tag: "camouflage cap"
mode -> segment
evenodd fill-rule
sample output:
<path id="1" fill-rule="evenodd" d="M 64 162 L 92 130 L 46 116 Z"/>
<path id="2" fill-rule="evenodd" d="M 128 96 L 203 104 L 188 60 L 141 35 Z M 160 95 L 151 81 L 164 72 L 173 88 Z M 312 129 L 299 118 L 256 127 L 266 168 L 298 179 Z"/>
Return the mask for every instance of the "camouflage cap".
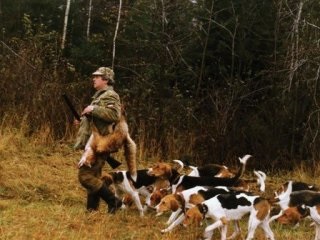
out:
<path id="1" fill-rule="evenodd" d="M 91 74 L 94 75 L 103 76 L 105 79 L 110 80 L 113 82 L 114 82 L 114 72 L 111 68 L 105 67 L 101 67 L 99 68 L 94 72 Z"/>

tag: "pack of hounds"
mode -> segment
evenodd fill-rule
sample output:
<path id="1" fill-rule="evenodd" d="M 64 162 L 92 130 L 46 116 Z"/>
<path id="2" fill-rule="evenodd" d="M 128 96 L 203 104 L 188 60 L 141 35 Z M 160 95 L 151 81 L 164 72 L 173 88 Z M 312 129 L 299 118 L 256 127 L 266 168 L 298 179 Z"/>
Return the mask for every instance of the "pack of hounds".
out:
<path id="1" fill-rule="evenodd" d="M 312 223 L 310 228 L 315 228 L 315 240 L 320 240 L 320 191 L 317 186 L 291 180 L 286 182 L 270 196 L 266 197 L 265 188 L 266 174 L 261 171 L 253 171 L 252 179 L 243 179 L 247 161 L 253 156 L 245 155 L 239 159 L 239 169 L 235 172 L 223 165 L 209 164 L 202 166 L 187 166 L 180 160 L 174 160 L 170 163 L 160 162 L 150 168 L 137 170 L 136 176 L 132 177 L 129 171 L 114 171 L 103 174 L 103 178 L 115 191 L 116 195 L 121 196 L 125 207 L 131 204 L 137 208 L 141 217 L 148 211 L 158 216 L 169 212 L 171 214 L 166 223 L 166 227 L 161 232 L 169 232 L 182 225 L 186 227 L 195 224 L 199 225 L 206 223 L 203 234 L 203 239 L 211 239 L 216 228 L 220 230 L 221 240 L 238 238 L 241 233 L 239 221 L 244 219 L 244 216 L 248 216 L 247 221 L 246 240 L 253 239 L 257 227 L 261 227 L 266 239 L 276 239 L 270 226 L 275 220 L 283 224 L 291 224 L 298 226 L 299 222 L 306 217 L 311 219 Z M 231 235 L 227 236 L 228 225 L 232 223 L 235 229 Z"/>

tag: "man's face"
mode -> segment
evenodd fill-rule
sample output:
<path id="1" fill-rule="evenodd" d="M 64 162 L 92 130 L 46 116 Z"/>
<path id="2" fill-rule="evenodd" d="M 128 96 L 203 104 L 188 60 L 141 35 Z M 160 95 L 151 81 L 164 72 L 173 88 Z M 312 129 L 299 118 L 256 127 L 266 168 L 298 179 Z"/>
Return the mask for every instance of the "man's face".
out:
<path id="1" fill-rule="evenodd" d="M 97 90 L 99 90 L 103 88 L 107 85 L 107 81 L 103 79 L 103 77 L 98 75 L 94 75 L 96 76 L 93 76 L 93 87 Z"/>

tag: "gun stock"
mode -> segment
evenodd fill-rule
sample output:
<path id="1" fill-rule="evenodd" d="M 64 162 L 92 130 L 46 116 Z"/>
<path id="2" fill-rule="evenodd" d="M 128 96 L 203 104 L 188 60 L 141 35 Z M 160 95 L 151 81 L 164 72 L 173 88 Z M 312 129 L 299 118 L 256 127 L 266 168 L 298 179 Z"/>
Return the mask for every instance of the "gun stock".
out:
<path id="1" fill-rule="evenodd" d="M 107 164 L 108 163 L 111 167 L 111 168 L 115 169 L 115 168 L 119 167 L 122 163 L 118 161 L 109 155 L 106 157 Z"/>

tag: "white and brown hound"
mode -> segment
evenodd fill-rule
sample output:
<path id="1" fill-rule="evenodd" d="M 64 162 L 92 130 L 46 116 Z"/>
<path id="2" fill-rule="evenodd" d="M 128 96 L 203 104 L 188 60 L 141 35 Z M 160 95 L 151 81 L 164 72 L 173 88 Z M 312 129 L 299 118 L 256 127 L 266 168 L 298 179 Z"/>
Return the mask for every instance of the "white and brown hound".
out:
<path id="1" fill-rule="evenodd" d="M 182 225 L 187 226 L 193 223 L 199 223 L 206 218 L 212 218 L 215 222 L 207 226 L 204 231 L 204 238 L 208 240 L 212 238 L 213 232 L 216 228 L 221 228 L 221 240 L 227 240 L 227 225 L 230 220 L 240 220 L 245 215 L 249 213 L 248 232 L 246 239 L 253 239 L 255 231 L 258 226 L 261 226 L 265 234 L 268 239 L 274 240 L 274 235 L 269 225 L 269 219 L 271 206 L 269 201 L 258 196 L 251 195 L 247 193 L 228 193 L 226 194 L 222 194 L 205 201 L 188 210 Z"/>

